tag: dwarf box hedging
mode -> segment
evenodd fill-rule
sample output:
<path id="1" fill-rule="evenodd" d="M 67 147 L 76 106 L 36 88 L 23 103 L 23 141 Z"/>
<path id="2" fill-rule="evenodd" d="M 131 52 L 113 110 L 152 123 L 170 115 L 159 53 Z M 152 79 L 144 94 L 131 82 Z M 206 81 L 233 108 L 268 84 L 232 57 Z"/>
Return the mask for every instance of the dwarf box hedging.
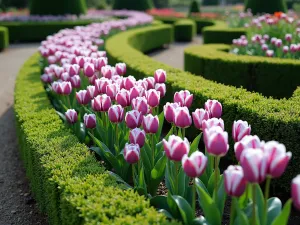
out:
<path id="1" fill-rule="evenodd" d="M 155 70 L 160 68 L 166 70 L 168 74 L 167 81 L 168 95 L 165 100 L 170 102 L 173 101 L 173 92 L 188 88 L 194 95 L 194 101 L 192 110 L 202 107 L 207 99 L 218 99 L 222 104 L 224 113 L 222 117 L 225 122 L 225 128 L 230 135 L 233 121 L 240 119 L 248 121 L 251 125 L 253 134 L 257 134 L 264 140 L 277 140 L 285 144 L 288 150 L 293 152 L 293 157 L 284 176 L 277 181 L 275 187 L 289 189 L 290 187 L 290 180 L 299 173 L 300 145 L 299 141 L 300 131 L 300 105 L 299 90 L 295 92 L 294 96 L 289 99 L 283 99 L 279 100 L 265 97 L 257 93 L 251 93 L 244 89 L 216 83 L 206 79 L 201 76 L 196 76 L 188 72 L 173 68 L 150 58 L 142 53 L 151 49 L 157 47 L 153 42 L 158 42 L 163 40 L 164 36 L 167 32 L 171 32 L 172 27 L 169 25 L 159 25 L 151 27 L 142 28 L 121 33 L 109 39 L 106 43 L 106 50 L 111 64 L 118 62 L 125 62 L 127 65 L 128 73 L 132 74 L 138 78 L 147 77 L 152 74 Z"/>
<path id="2" fill-rule="evenodd" d="M 6 48 L 8 47 L 9 43 L 9 36 L 8 29 L 5 27 L 1 27 L 0 25 L 0 51 L 1 51 Z"/>
<path id="3" fill-rule="evenodd" d="M 193 20 L 185 19 L 181 19 L 183 20 L 179 20 L 174 23 L 174 35 L 175 41 L 184 42 L 190 42 L 196 34 L 197 33 L 196 28 L 197 30 L 196 24 Z"/>
<path id="4" fill-rule="evenodd" d="M 32 191 L 42 211 L 47 213 L 50 224 L 65 225 L 78 225 L 85 224 L 89 225 L 104 224 L 112 225 L 135 224 L 179 224 L 176 222 L 168 222 L 163 215 L 150 206 L 143 196 L 140 196 L 132 190 L 127 190 L 113 178 L 109 175 L 96 159 L 94 155 L 89 152 L 87 146 L 80 144 L 78 140 L 64 124 L 56 113 L 49 100 L 40 79 L 39 55 L 35 54 L 25 63 L 20 72 L 16 82 L 15 93 L 15 103 L 14 107 L 16 119 L 21 155 L 25 165 Z"/>
<path id="5" fill-rule="evenodd" d="M 238 87 L 242 86 L 250 91 L 255 91 L 261 93 L 265 96 L 272 96 L 278 98 L 290 97 L 298 86 L 300 85 L 300 76 L 299 78 L 300 63 L 298 60 L 273 58 L 254 56 L 246 56 L 236 55 L 228 53 L 231 47 L 228 45 L 210 45 L 194 46 L 185 49 L 185 70 L 195 74 L 200 74 L 205 78 L 229 85 L 232 85 Z"/>

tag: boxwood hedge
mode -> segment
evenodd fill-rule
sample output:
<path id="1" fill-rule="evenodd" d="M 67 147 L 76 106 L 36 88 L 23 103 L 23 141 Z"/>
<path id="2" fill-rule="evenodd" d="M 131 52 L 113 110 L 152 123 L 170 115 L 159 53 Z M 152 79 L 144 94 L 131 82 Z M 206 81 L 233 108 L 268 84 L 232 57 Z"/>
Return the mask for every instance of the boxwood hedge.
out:
<path id="1" fill-rule="evenodd" d="M 77 139 L 65 125 L 56 113 L 49 100 L 40 79 L 39 55 L 35 54 L 26 62 L 20 71 L 16 82 L 15 93 L 15 103 L 14 107 L 16 119 L 21 155 L 25 163 L 26 171 L 30 181 L 31 188 L 37 201 L 42 211 L 48 214 L 50 224 L 65 225 L 77 225 L 86 224 L 90 225 L 103 224 L 115 224 L 119 225 L 130 224 L 179 224 L 176 222 L 168 222 L 163 215 L 159 213 L 153 208 L 149 206 L 149 202 L 143 197 L 137 194 L 132 190 L 124 190 L 124 187 L 108 174 L 85 145 L 79 143 Z"/>
<path id="2" fill-rule="evenodd" d="M 0 27 L 0 51 L 1 51 L 6 48 L 8 47 L 9 43 L 9 36 L 8 29 L 5 27 Z"/>
<path id="3" fill-rule="evenodd" d="M 297 89 L 294 94 L 290 99 L 283 99 L 279 100 L 270 98 L 263 97 L 261 94 L 248 92 L 247 90 L 217 83 L 206 79 L 201 76 L 196 76 L 188 72 L 173 68 L 150 58 L 142 53 L 157 47 L 156 44 L 166 42 L 166 35 L 170 35 L 173 28 L 169 25 L 159 25 L 151 27 L 142 28 L 121 33 L 108 39 L 106 43 L 106 50 L 111 64 L 118 62 L 126 62 L 129 74 L 142 78 L 151 75 L 157 69 L 162 68 L 168 72 L 167 82 L 168 91 L 165 101 L 173 101 L 173 93 L 178 90 L 187 89 L 193 93 L 195 98 L 193 106 L 191 110 L 202 107 L 207 99 L 217 99 L 222 103 L 224 112 L 223 117 L 226 129 L 230 134 L 232 124 L 234 120 L 242 119 L 247 121 L 251 124 L 253 133 L 259 135 L 262 139 L 267 141 L 274 139 L 285 144 L 288 150 L 293 152 L 293 158 L 284 176 L 275 182 L 277 187 L 289 189 L 291 179 L 299 173 L 300 145 L 299 139 L 300 133 L 300 89 Z"/>
<path id="4" fill-rule="evenodd" d="M 186 19 L 181 19 L 183 20 L 178 20 L 178 21 L 174 23 L 174 37 L 175 41 L 184 42 L 188 42 L 192 41 L 194 36 L 196 35 L 197 31 L 196 23 L 192 20 Z"/>
<path id="5" fill-rule="evenodd" d="M 195 74 L 200 74 L 205 78 L 216 81 L 221 83 L 238 87 L 244 86 L 243 87 L 250 91 L 255 91 L 261 93 L 265 96 L 272 96 L 277 98 L 290 97 L 300 84 L 299 69 L 300 71 L 300 62 L 296 60 L 253 56 L 241 56 L 228 53 L 228 52 L 231 47 L 228 45 L 215 45 L 209 44 L 207 45 L 188 47 L 185 51 L 185 70 Z"/>

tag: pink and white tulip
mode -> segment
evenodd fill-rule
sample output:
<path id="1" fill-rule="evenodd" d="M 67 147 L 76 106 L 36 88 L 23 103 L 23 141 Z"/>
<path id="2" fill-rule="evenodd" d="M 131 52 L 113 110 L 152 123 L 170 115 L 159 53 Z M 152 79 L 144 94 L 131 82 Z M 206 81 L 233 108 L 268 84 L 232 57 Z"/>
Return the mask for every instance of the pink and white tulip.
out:
<path id="1" fill-rule="evenodd" d="M 95 86 L 91 85 L 87 86 L 87 91 L 89 95 L 90 99 L 92 99 L 97 96 L 97 94 Z"/>
<path id="2" fill-rule="evenodd" d="M 122 76 L 126 74 L 126 64 L 124 63 L 117 63 L 115 66 L 117 74 Z"/>
<path id="3" fill-rule="evenodd" d="M 84 117 L 84 123 L 86 127 L 86 128 L 93 129 L 96 127 L 96 115 L 94 114 L 85 114 Z"/>
<path id="4" fill-rule="evenodd" d="M 75 124 L 77 122 L 78 118 L 77 112 L 73 109 L 68 109 L 65 113 L 66 118 L 69 123 L 71 124 Z"/>
<path id="5" fill-rule="evenodd" d="M 127 142 L 124 148 L 124 157 L 127 163 L 128 162 L 130 164 L 134 164 L 138 162 L 140 158 L 140 148 L 138 144 L 129 144 Z"/>
<path id="6" fill-rule="evenodd" d="M 187 175 L 188 176 L 193 178 L 198 177 L 200 177 L 205 171 L 207 164 L 207 157 L 201 152 L 197 151 L 193 153 L 192 153 L 190 157 L 186 154 L 182 157 L 182 166 L 184 171 Z"/>
<path id="7" fill-rule="evenodd" d="M 90 101 L 91 99 L 88 92 L 85 90 L 81 90 L 78 92 L 76 92 L 76 98 L 79 104 L 83 105 L 87 105 Z"/>
<path id="8" fill-rule="evenodd" d="M 115 68 L 108 65 L 104 66 L 101 68 L 101 74 L 102 74 L 104 78 L 111 79 L 114 74 L 115 76 Z"/>
<path id="9" fill-rule="evenodd" d="M 127 76 L 129 77 L 124 77 L 121 83 L 121 88 L 123 88 L 129 91 L 129 90 L 135 86 L 136 80 L 133 76 Z"/>
<path id="10" fill-rule="evenodd" d="M 217 118 L 221 118 L 222 114 L 222 104 L 216 100 L 207 100 L 205 104 L 205 109 L 210 113 L 210 117 L 213 118 L 213 117 Z"/>
<path id="11" fill-rule="evenodd" d="M 146 91 L 146 96 L 148 104 L 150 107 L 154 108 L 158 106 L 160 102 L 160 92 L 159 92 L 154 89 L 149 89 L 151 90 Z"/>
<path id="12" fill-rule="evenodd" d="M 117 93 L 116 98 L 117 103 L 121 105 L 123 107 L 131 106 L 130 105 L 130 98 L 129 91 L 126 90 L 126 89 L 122 89 Z"/>
<path id="13" fill-rule="evenodd" d="M 138 144 L 141 149 L 143 147 L 145 143 L 146 135 L 145 131 L 140 129 L 141 128 L 136 128 L 132 130 L 130 130 L 129 135 L 129 137 L 130 143 L 134 144 Z"/>
<path id="14" fill-rule="evenodd" d="M 166 155 L 170 160 L 178 161 L 179 162 L 182 160 L 183 156 L 189 153 L 190 149 L 190 144 L 188 140 L 186 138 L 182 139 L 178 136 L 172 135 L 170 135 L 168 139 L 168 141 L 164 139 L 163 140 L 163 144 Z"/>
<path id="15" fill-rule="evenodd" d="M 187 90 L 183 90 L 179 92 L 176 92 L 174 95 L 174 102 L 176 102 L 180 104 L 180 106 L 184 107 L 185 105 L 188 109 L 190 107 L 193 101 L 193 94 L 189 94 L 191 93 Z"/>
<path id="16" fill-rule="evenodd" d="M 195 112 L 192 113 L 192 115 L 195 127 L 199 130 L 202 130 L 202 123 L 204 120 L 208 120 L 210 117 L 209 112 L 203 109 L 196 109 Z"/>
<path id="17" fill-rule="evenodd" d="M 84 68 L 83 71 L 85 75 L 85 76 L 90 77 L 92 77 L 94 75 L 95 71 L 95 69 L 94 64 L 90 63 L 85 62 L 87 63 L 84 64 Z"/>
<path id="18" fill-rule="evenodd" d="M 159 70 L 156 70 L 154 74 L 154 78 L 156 83 L 164 83 L 166 82 L 166 78 L 167 76 L 166 71 L 162 69 L 157 69 Z"/>
<path id="19" fill-rule="evenodd" d="M 300 175 L 299 175 L 292 180 L 291 190 L 291 194 L 293 202 L 294 205 L 296 209 L 300 210 Z"/>
<path id="20" fill-rule="evenodd" d="M 205 129 L 204 133 L 205 139 L 204 137 L 205 141 L 206 148 L 208 153 L 214 156 L 221 156 L 221 157 L 226 155 L 229 149 L 228 140 L 228 133 L 222 130 L 222 128 L 218 126 L 208 129 Z"/>
<path id="21" fill-rule="evenodd" d="M 245 191 L 247 182 L 244 176 L 244 174 L 243 170 L 241 166 L 234 166 L 230 165 L 224 172 L 224 184 L 226 193 L 230 196 L 236 197 L 240 197 Z"/>
<path id="22" fill-rule="evenodd" d="M 165 83 L 158 83 L 156 84 L 155 85 L 155 90 L 159 92 L 160 92 L 160 96 L 161 98 L 165 96 L 166 92 L 166 87 Z"/>
<path id="23" fill-rule="evenodd" d="M 235 155 L 238 161 L 241 161 L 241 156 L 243 151 L 250 148 L 254 149 L 258 149 L 263 147 L 263 143 L 260 141 L 259 137 L 255 135 L 256 136 L 247 135 L 240 141 L 235 143 L 234 147 Z"/>
<path id="24" fill-rule="evenodd" d="M 71 77 L 70 80 L 71 83 L 73 88 L 80 88 L 81 84 L 81 80 L 79 75 L 75 75 Z"/>
<path id="25" fill-rule="evenodd" d="M 235 142 L 237 142 L 243 139 L 244 136 L 250 135 L 251 131 L 251 126 L 247 124 L 249 123 L 247 121 L 237 120 L 239 121 L 234 121 L 232 129 L 232 135 Z"/>
<path id="26" fill-rule="evenodd" d="M 168 101 L 164 107 L 164 115 L 166 120 L 170 123 L 174 123 L 175 119 L 175 114 L 176 108 L 180 107 L 178 103 L 169 103 Z"/>
<path id="27" fill-rule="evenodd" d="M 202 123 L 202 130 L 209 129 L 215 126 L 219 126 L 220 127 L 224 130 L 224 122 L 221 118 L 219 119 L 215 118 L 211 118 L 207 120 L 203 120 Z"/>
<path id="28" fill-rule="evenodd" d="M 115 98 L 117 94 L 120 90 L 120 86 L 118 84 L 112 83 L 114 84 L 110 84 L 106 86 L 106 94 L 113 100 L 115 100 Z"/>
<path id="29" fill-rule="evenodd" d="M 120 105 L 114 105 L 110 107 L 108 111 L 108 115 L 109 119 L 112 123 L 121 123 L 123 121 L 124 117 L 124 108 Z"/>
<path id="30" fill-rule="evenodd" d="M 92 109 L 96 112 L 107 112 L 111 106 L 111 98 L 105 94 L 101 95 L 99 95 L 92 100 L 91 103 Z"/>
<path id="31" fill-rule="evenodd" d="M 132 109 L 139 111 L 142 115 L 146 115 L 148 112 L 149 106 L 148 108 L 147 99 L 144 97 L 138 97 L 134 99 L 133 99 L 131 103 Z"/>
<path id="32" fill-rule="evenodd" d="M 100 94 L 106 94 L 106 87 L 110 84 L 112 84 L 112 81 L 106 78 L 99 78 L 101 79 L 96 79 L 95 81 L 95 85 L 97 93 Z"/>
<path id="33" fill-rule="evenodd" d="M 125 121 L 128 128 L 133 129 L 141 126 L 142 120 L 142 115 L 139 111 L 135 110 L 130 110 L 132 111 L 127 112 L 125 117 Z"/>
<path id="34" fill-rule="evenodd" d="M 143 116 L 143 118 L 142 125 L 146 133 L 154 134 L 157 133 L 159 126 L 159 121 L 158 116 L 154 116 L 151 114 L 146 115 L 148 116 Z"/>
<path id="35" fill-rule="evenodd" d="M 191 126 L 192 122 L 192 118 L 187 107 L 178 107 L 177 109 L 176 107 L 174 121 L 175 126 L 182 128 L 186 128 L 190 126 Z"/>

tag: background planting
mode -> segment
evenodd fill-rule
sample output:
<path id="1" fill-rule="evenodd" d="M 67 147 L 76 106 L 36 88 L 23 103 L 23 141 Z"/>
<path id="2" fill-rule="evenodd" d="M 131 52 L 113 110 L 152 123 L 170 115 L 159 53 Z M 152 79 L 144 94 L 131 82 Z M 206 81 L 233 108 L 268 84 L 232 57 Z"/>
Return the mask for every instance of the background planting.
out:
<path id="1" fill-rule="evenodd" d="M 8 29 L 5 27 L 0 27 L 0 51 L 1 51 L 7 47 L 8 47 L 9 43 L 9 36 Z"/>

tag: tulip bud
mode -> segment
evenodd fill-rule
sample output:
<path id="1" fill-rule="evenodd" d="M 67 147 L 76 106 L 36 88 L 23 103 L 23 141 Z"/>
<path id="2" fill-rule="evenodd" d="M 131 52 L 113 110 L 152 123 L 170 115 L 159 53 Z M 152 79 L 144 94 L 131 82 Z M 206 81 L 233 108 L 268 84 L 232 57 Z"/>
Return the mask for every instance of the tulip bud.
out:
<path id="1" fill-rule="evenodd" d="M 90 63 L 85 63 L 84 65 L 84 69 L 83 69 L 85 76 L 90 77 L 92 77 L 94 75 L 95 71 L 94 64 Z"/>
<path id="2" fill-rule="evenodd" d="M 266 52 L 266 56 L 269 57 L 273 57 L 274 53 L 274 51 L 272 50 L 267 50 Z"/>
<path id="3" fill-rule="evenodd" d="M 220 127 L 224 130 L 224 121 L 220 118 L 221 119 L 214 118 L 210 118 L 212 119 L 203 120 L 202 123 L 202 130 L 209 129 L 215 126 L 219 126 Z"/>
<path id="4" fill-rule="evenodd" d="M 154 78 L 156 83 L 165 83 L 166 81 L 166 75 L 167 77 L 166 71 L 162 70 L 163 69 L 160 69 L 156 70 L 154 74 Z"/>
<path id="5" fill-rule="evenodd" d="M 147 77 L 149 78 L 144 78 L 144 81 L 146 81 L 148 85 L 148 91 L 150 89 L 154 89 L 155 87 L 155 79 L 152 77 Z"/>
<path id="6" fill-rule="evenodd" d="M 47 60 L 49 64 L 55 64 L 57 62 L 57 58 L 55 56 L 51 55 L 52 56 L 48 56 Z"/>
<path id="7" fill-rule="evenodd" d="M 210 117 L 220 118 L 222 114 L 222 107 L 221 103 L 216 100 L 207 100 L 205 104 L 205 109 L 210 112 Z"/>
<path id="8" fill-rule="evenodd" d="M 139 97 L 140 97 L 144 96 L 145 92 L 144 88 L 143 88 L 140 86 L 135 86 L 131 88 L 129 92 L 130 100 L 131 101 L 136 98 Z"/>
<path id="9" fill-rule="evenodd" d="M 121 105 L 123 107 L 131 106 L 130 105 L 130 100 L 129 91 L 125 90 L 126 89 L 122 89 L 117 93 L 116 98 L 117 103 Z"/>
<path id="10" fill-rule="evenodd" d="M 246 180 L 244 177 L 244 173 L 242 167 L 240 166 L 234 166 L 230 165 L 224 172 L 224 184 L 226 193 L 230 196 L 239 197 L 243 194 L 246 188 L 247 181 Z"/>
<path id="11" fill-rule="evenodd" d="M 191 106 L 193 99 L 193 95 L 187 90 L 183 90 L 185 91 L 181 90 L 183 91 L 177 92 L 174 94 L 174 102 L 175 102 L 179 103 L 181 107 L 185 106 L 189 108 Z"/>
<path id="12" fill-rule="evenodd" d="M 178 161 L 178 162 L 182 160 L 183 156 L 189 153 L 190 148 L 190 144 L 189 142 L 186 138 L 182 139 L 178 136 L 172 135 L 170 135 L 167 142 L 164 138 L 163 140 L 163 144 L 166 155 L 170 160 Z"/>
<path id="13" fill-rule="evenodd" d="M 143 123 L 142 125 L 146 133 L 154 134 L 158 131 L 159 125 L 159 121 L 158 116 L 154 116 L 151 114 L 146 115 L 148 116 L 143 116 L 143 119 L 142 123 Z"/>
<path id="14" fill-rule="evenodd" d="M 76 64 L 71 65 L 69 66 L 67 71 L 71 77 L 75 75 L 79 75 L 80 73 L 80 66 Z"/>
<path id="15" fill-rule="evenodd" d="M 235 154 L 238 161 L 241 161 L 241 156 L 243 151 L 249 148 L 252 148 L 257 149 L 262 147 L 262 144 L 258 136 L 255 135 L 255 136 L 248 135 L 241 139 L 241 141 L 235 143 L 234 148 Z"/>
<path id="16" fill-rule="evenodd" d="M 237 120 L 239 121 L 234 121 L 232 129 L 232 135 L 235 142 L 237 142 L 243 139 L 246 135 L 250 135 L 251 131 L 251 126 L 247 124 L 249 123 L 247 121 Z"/>
<path id="17" fill-rule="evenodd" d="M 121 85 L 121 88 L 123 88 L 127 90 L 129 90 L 135 86 L 136 80 L 133 76 L 130 76 L 123 78 Z"/>
<path id="18" fill-rule="evenodd" d="M 114 74 L 115 76 L 115 68 L 108 65 L 104 66 L 101 68 L 101 73 L 103 76 L 104 77 L 108 79 L 111 79 Z"/>
<path id="19" fill-rule="evenodd" d="M 70 77 L 68 73 L 67 72 L 63 72 L 65 73 L 62 73 L 60 77 L 62 81 L 70 81 Z"/>
<path id="20" fill-rule="evenodd" d="M 99 112 L 107 112 L 111 106 L 111 101 L 110 97 L 105 94 L 101 95 L 99 95 L 92 100 L 91 104 L 94 111 Z"/>
<path id="21" fill-rule="evenodd" d="M 70 81 L 71 83 L 73 88 L 80 88 L 81 84 L 81 80 L 79 75 L 76 75 L 72 77 L 71 76 Z"/>
<path id="22" fill-rule="evenodd" d="M 97 96 L 97 94 L 95 86 L 90 85 L 88 86 L 87 87 L 87 91 L 89 95 L 90 99 L 92 99 Z"/>
<path id="23" fill-rule="evenodd" d="M 119 123 L 123 121 L 124 115 L 124 110 L 122 106 L 120 105 L 114 105 L 110 107 L 108 111 L 108 115 L 109 119 L 112 123 Z"/>
<path id="24" fill-rule="evenodd" d="M 175 114 L 176 108 L 180 107 L 178 103 L 169 103 L 168 101 L 164 107 L 164 115 L 166 120 L 170 123 L 174 123 L 175 119 Z"/>
<path id="25" fill-rule="evenodd" d="M 96 118 L 95 114 L 85 114 L 84 117 L 84 123 L 86 127 L 86 128 L 93 129 L 96 127 Z"/>
<path id="26" fill-rule="evenodd" d="M 59 85 L 61 92 L 60 94 L 65 95 L 70 95 L 70 94 L 72 91 L 72 87 L 71 82 L 65 81 L 61 82 L 60 81 Z"/>
<path id="27" fill-rule="evenodd" d="M 292 180 L 291 193 L 292 198 L 294 206 L 299 210 L 300 210 L 300 175 L 299 175 Z"/>
<path id="28" fill-rule="evenodd" d="M 263 147 L 264 151 L 267 155 L 268 159 L 267 164 L 267 174 L 273 178 L 277 178 L 281 176 L 284 172 L 292 156 L 292 152 L 286 152 L 286 149 L 284 145 L 279 143 L 275 141 L 271 141 L 266 143 Z"/>
<path id="29" fill-rule="evenodd" d="M 140 149 L 139 145 L 135 144 L 128 144 L 126 143 L 124 150 L 124 157 L 126 161 L 130 164 L 133 164 L 138 162 L 140 157 Z"/>
<path id="30" fill-rule="evenodd" d="M 78 118 L 77 112 L 73 109 L 68 109 L 65 113 L 66 118 L 69 123 L 71 124 L 75 124 L 77 122 Z"/>
<path id="31" fill-rule="evenodd" d="M 159 92 L 160 92 L 160 97 L 164 97 L 166 93 L 166 85 L 163 83 L 157 83 L 155 86 L 155 90 Z"/>
<path id="32" fill-rule="evenodd" d="M 95 72 L 93 76 L 89 78 L 87 79 L 89 79 L 89 83 L 92 85 L 95 85 L 95 82 L 98 78 L 98 72 Z"/>
<path id="33" fill-rule="evenodd" d="M 203 109 L 196 109 L 195 112 L 192 113 L 192 115 L 195 127 L 200 130 L 202 130 L 202 123 L 204 120 L 208 120 L 210 117 L 209 112 Z"/>
<path id="34" fill-rule="evenodd" d="M 61 67 L 58 67 L 58 66 L 54 68 L 54 73 L 57 78 L 60 79 L 61 76 L 64 71 L 65 70 Z"/>
<path id="35" fill-rule="evenodd" d="M 139 111 L 142 115 L 146 115 L 148 112 L 148 106 L 147 101 L 145 97 L 138 97 L 134 99 L 133 99 L 131 103 L 132 109 Z"/>
<path id="36" fill-rule="evenodd" d="M 146 91 L 146 96 L 148 104 L 150 107 L 154 108 L 158 106 L 160 102 L 160 93 L 154 89 L 149 89 L 151 90 Z"/>
<path id="37" fill-rule="evenodd" d="M 264 181 L 266 177 L 267 167 L 267 159 L 266 154 L 264 154 L 263 150 L 259 149 L 254 149 L 250 148 L 243 151 L 243 152 L 241 156 L 241 165 L 243 169 L 244 173 L 244 176 L 247 181 L 251 183 L 260 183 Z"/>
<path id="38" fill-rule="evenodd" d="M 212 127 L 214 128 L 206 129 L 205 130 L 205 143 L 208 153 L 214 156 L 221 156 L 221 157 L 227 154 L 229 148 L 228 141 L 228 133 L 222 130 L 222 128 L 218 127 Z"/>
<path id="39" fill-rule="evenodd" d="M 187 107 L 178 107 L 177 109 L 176 107 L 174 121 L 175 126 L 182 128 L 186 128 L 192 125 L 192 120 L 191 116 Z"/>
<path id="40" fill-rule="evenodd" d="M 106 78 L 99 78 L 101 79 L 96 79 L 95 81 L 95 85 L 97 93 L 100 94 L 105 94 L 106 92 L 106 87 L 110 84 L 112 84 L 112 81 Z"/>
<path id="41" fill-rule="evenodd" d="M 201 176 L 205 171 L 207 163 L 207 157 L 201 152 L 197 151 L 193 153 L 192 154 L 189 158 L 187 154 L 185 154 L 182 158 L 182 166 L 184 171 L 187 175 L 188 176 L 193 178 Z"/>
<path id="42" fill-rule="evenodd" d="M 41 77 L 42 82 L 47 83 L 52 83 L 53 79 L 53 75 L 45 74 L 44 73 Z"/>
<path id="43" fill-rule="evenodd" d="M 125 121 L 128 128 L 133 129 L 141 126 L 142 120 L 142 115 L 139 111 L 135 110 L 133 110 L 128 112 L 127 112 L 125 117 Z"/>
<path id="44" fill-rule="evenodd" d="M 106 66 L 108 63 L 108 59 L 105 57 L 101 57 L 97 59 L 96 62 L 96 69 L 99 71 L 101 71 L 102 67 Z"/>
<path id="45" fill-rule="evenodd" d="M 106 94 L 113 100 L 115 100 L 115 98 L 120 89 L 119 85 L 117 84 L 110 84 L 106 86 Z"/>
<path id="46" fill-rule="evenodd" d="M 117 74 L 122 76 L 126 74 L 126 64 L 124 63 L 117 63 L 115 66 Z"/>
<path id="47" fill-rule="evenodd" d="M 145 142 L 146 135 L 145 131 L 140 129 L 141 128 L 136 128 L 132 130 L 130 130 L 129 137 L 130 143 L 134 144 L 138 144 L 141 149 L 144 146 Z"/>
<path id="48" fill-rule="evenodd" d="M 139 80 L 137 81 L 136 82 L 136 86 L 140 86 L 141 87 L 145 90 L 148 90 L 148 82 L 144 80 Z"/>
<path id="49" fill-rule="evenodd" d="M 285 40 L 289 42 L 293 41 L 292 40 L 292 34 L 286 34 L 285 36 Z"/>
<path id="50" fill-rule="evenodd" d="M 79 104 L 83 105 L 87 105 L 90 101 L 91 100 L 89 95 L 87 91 L 85 90 L 81 90 L 78 92 L 76 92 L 76 98 Z"/>
<path id="51" fill-rule="evenodd" d="M 288 46 L 284 46 L 283 49 L 283 51 L 286 55 L 289 51 L 289 47 Z"/>

